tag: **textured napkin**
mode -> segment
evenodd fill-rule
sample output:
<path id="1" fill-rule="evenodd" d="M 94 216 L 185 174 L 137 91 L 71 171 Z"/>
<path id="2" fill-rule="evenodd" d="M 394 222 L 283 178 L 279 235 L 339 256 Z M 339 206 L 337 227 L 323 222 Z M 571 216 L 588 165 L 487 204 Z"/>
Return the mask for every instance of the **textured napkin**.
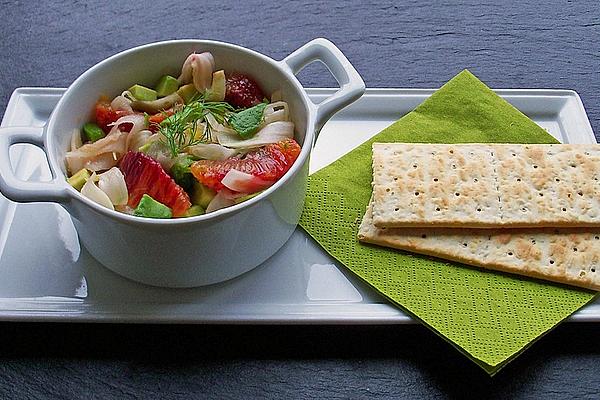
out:
<path id="1" fill-rule="evenodd" d="M 541 336 L 594 298 L 594 293 L 520 277 L 468 267 L 464 265 L 395 250 L 360 244 L 356 239 L 358 227 L 371 195 L 371 143 L 376 142 L 423 142 L 440 143 L 495 142 L 518 143 L 557 143 L 553 137 L 497 95 L 467 70 L 456 76 L 414 110 L 357 148 L 309 177 L 307 196 L 300 224 L 325 250 L 380 293 L 448 341 L 492 375 Z"/>

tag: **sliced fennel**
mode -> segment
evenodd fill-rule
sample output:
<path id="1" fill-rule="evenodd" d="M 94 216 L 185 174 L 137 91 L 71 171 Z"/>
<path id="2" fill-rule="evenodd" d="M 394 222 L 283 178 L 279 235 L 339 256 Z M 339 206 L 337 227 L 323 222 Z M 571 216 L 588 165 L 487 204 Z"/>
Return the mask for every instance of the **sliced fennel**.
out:
<path id="1" fill-rule="evenodd" d="M 113 205 L 123 205 L 127 204 L 128 198 L 128 192 L 124 176 L 118 167 L 113 167 L 112 168 L 98 176 L 98 186 L 108 197 Z"/>
<path id="2" fill-rule="evenodd" d="M 110 199 L 106 193 L 96 186 L 94 182 L 97 178 L 95 171 L 87 181 L 82 188 L 81 193 L 84 196 L 106 208 L 113 210 L 115 209 Z"/>
<path id="3" fill-rule="evenodd" d="M 278 142 L 287 138 L 292 138 L 294 134 L 294 123 L 287 121 L 276 121 L 265 126 L 252 137 L 248 139 L 242 139 L 236 134 L 232 134 L 224 131 L 217 133 L 217 138 L 220 144 L 227 147 L 237 149 L 252 148 Z"/>

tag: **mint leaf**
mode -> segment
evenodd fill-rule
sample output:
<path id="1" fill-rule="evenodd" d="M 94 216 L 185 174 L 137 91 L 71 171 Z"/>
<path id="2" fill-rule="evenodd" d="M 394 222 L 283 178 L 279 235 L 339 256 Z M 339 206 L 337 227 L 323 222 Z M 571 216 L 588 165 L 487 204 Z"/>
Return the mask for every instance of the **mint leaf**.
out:
<path id="1" fill-rule="evenodd" d="M 261 103 L 257 105 L 234 114 L 229 117 L 228 122 L 231 127 L 244 139 L 247 139 L 256 133 L 263 119 L 263 113 L 268 103 Z"/>

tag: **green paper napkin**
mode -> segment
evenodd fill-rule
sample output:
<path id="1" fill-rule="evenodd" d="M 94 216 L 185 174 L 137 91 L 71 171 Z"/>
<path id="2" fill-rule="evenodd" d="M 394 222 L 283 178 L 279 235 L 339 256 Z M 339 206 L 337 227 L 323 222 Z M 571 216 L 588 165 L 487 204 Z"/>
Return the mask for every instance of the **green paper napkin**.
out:
<path id="1" fill-rule="evenodd" d="M 497 95 L 465 69 L 414 110 L 351 152 L 309 177 L 307 196 L 300 224 L 326 251 L 387 298 L 447 340 L 492 375 L 541 336 L 594 298 L 594 293 L 586 291 L 469 267 L 463 265 L 399 251 L 360 244 L 356 239 L 357 229 L 371 194 L 371 143 L 376 142 L 414 142 L 453 143 L 468 142 L 555 143 L 556 139 Z"/>

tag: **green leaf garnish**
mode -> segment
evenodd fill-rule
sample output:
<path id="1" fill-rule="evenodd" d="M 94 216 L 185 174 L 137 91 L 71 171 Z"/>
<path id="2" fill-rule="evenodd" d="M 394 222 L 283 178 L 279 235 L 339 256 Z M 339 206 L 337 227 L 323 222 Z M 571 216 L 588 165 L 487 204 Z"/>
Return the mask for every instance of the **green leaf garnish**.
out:
<path id="1" fill-rule="evenodd" d="M 243 138 L 245 139 L 249 138 L 257 132 L 263 120 L 263 113 L 268 103 L 260 103 L 260 104 L 230 115 L 227 121 L 230 126 Z"/>

